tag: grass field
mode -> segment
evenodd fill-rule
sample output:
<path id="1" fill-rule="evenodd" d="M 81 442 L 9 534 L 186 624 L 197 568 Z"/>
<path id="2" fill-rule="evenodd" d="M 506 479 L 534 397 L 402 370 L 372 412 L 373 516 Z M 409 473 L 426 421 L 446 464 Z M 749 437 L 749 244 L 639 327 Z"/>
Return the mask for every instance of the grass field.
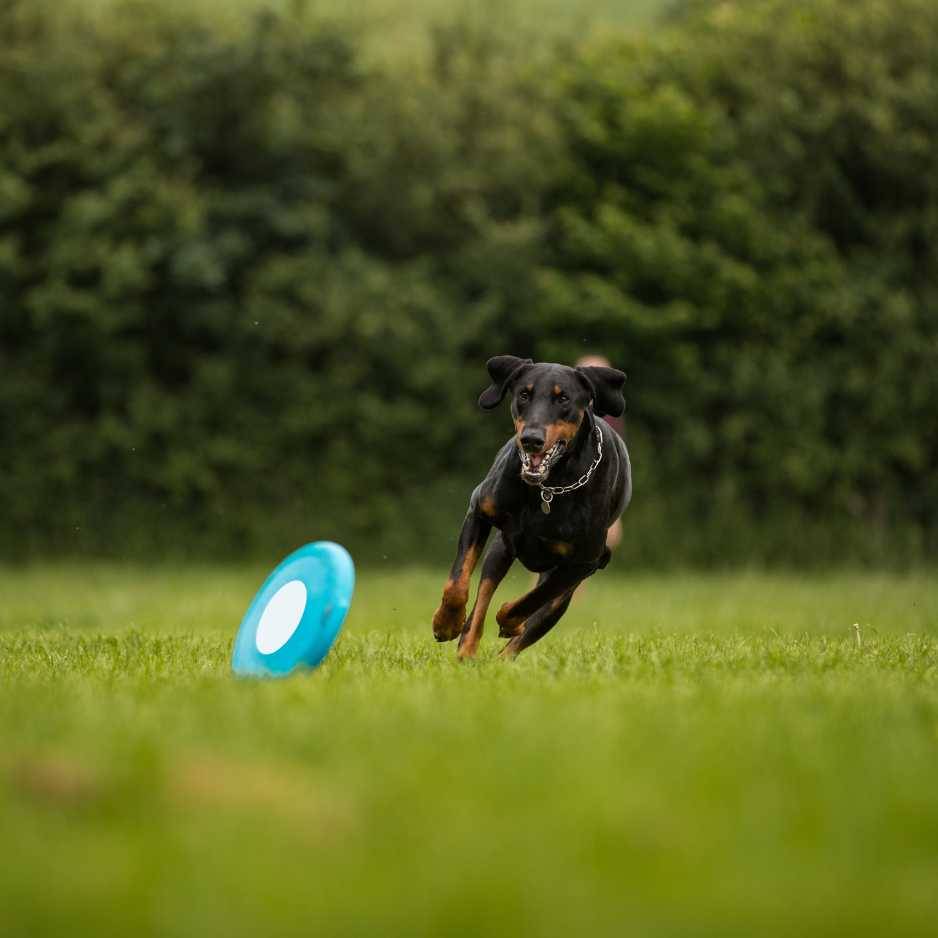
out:
<path id="1" fill-rule="evenodd" d="M 840 575 L 599 576 L 551 636 L 511 666 L 492 659 L 500 643 L 490 633 L 479 662 L 458 666 L 451 646 L 434 645 L 427 625 L 443 578 L 427 571 L 364 571 L 341 641 L 320 671 L 281 682 L 238 682 L 227 663 L 235 627 L 264 570 L 224 568 L 191 570 L 63 566 L 0 571 L 0 935 L 577 935 L 929 934 L 938 920 L 938 586 L 932 576 Z M 505 591 L 519 591 L 526 581 L 517 575 Z"/>

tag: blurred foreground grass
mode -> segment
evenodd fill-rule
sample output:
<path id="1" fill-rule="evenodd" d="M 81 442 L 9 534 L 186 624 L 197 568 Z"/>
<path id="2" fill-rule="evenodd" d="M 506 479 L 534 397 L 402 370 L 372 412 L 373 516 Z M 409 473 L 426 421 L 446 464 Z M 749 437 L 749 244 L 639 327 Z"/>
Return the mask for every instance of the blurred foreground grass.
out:
<path id="1" fill-rule="evenodd" d="M 511 666 L 491 659 L 500 644 L 490 632 L 480 662 L 459 667 L 452 648 L 431 642 L 428 623 L 443 577 L 423 570 L 364 571 L 341 641 L 320 671 L 283 682 L 238 682 L 229 675 L 230 643 L 241 614 L 266 570 L 233 568 L 169 569 L 64 566 L 0 570 L 0 821 L 6 856 L 0 868 L 0 933 L 7 934 L 545 934 L 925 934 L 938 918 L 938 590 L 930 576 L 838 575 L 598 576 L 551 636 Z M 506 596 L 524 589 L 526 578 L 518 573 L 502 589 Z"/>

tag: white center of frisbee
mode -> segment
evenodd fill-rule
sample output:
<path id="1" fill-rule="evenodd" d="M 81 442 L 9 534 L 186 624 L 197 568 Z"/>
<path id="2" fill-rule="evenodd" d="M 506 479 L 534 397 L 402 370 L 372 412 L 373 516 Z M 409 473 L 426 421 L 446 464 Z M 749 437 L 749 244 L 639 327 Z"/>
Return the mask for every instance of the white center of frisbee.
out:
<path id="1" fill-rule="evenodd" d="M 283 585 L 270 599 L 261 616 L 255 637 L 256 647 L 260 653 L 269 655 L 282 648 L 294 633 L 302 618 L 307 603 L 307 588 L 301 580 L 292 580 Z"/>

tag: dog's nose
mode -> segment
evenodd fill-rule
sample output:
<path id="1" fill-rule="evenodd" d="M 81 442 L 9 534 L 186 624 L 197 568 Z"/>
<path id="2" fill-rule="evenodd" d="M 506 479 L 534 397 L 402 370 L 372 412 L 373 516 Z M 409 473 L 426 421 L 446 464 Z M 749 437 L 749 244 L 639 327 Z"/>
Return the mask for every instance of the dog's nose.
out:
<path id="1" fill-rule="evenodd" d="M 540 452 L 543 448 L 545 440 L 545 436 L 542 432 L 537 430 L 525 429 L 521 435 L 520 440 L 521 445 L 524 450 L 529 453 L 535 453 Z"/>

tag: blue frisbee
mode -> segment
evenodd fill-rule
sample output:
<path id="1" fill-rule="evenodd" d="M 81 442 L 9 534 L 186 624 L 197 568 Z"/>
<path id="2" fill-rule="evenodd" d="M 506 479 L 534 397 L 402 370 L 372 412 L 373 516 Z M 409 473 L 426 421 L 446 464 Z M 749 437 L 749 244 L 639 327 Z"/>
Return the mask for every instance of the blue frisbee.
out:
<path id="1" fill-rule="evenodd" d="M 270 574 L 250 604 L 240 626 L 233 648 L 232 667 L 236 675 L 258 677 L 283 677 L 300 668 L 314 668 L 321 662 L 332 647 L 348 611 L 354 588 L 354 567 L 350 554 L 341 546 L 332 542 L 323 541 L 307 544 L 289 555 Z"/>

